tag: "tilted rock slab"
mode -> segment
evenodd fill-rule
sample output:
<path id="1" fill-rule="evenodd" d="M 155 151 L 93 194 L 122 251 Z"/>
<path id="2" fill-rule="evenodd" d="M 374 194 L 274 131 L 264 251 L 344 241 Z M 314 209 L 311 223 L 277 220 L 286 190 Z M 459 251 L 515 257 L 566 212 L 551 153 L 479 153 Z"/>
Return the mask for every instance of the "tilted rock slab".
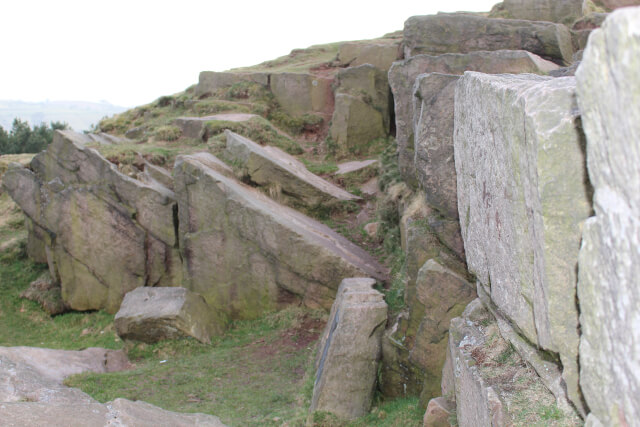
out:
<path id="1" fill-rule="evenodd" d="M 587 154 L 590 177 L 595 189 L 594 206 L 596 216 L 589 219 L 585 227 L 580 255 L 578 294 L 580 303 L 582 336 L 580 346 L 581 386 L 592 414 L 588 419 L 595 425 L 613 426 L 636 425 L 640 419 L 640 296 L 640 97 L 640 7 L 615 11 L 605 22 L 603 27 L 592 34 L 581 65 L 576 75 L 578 82 L 578 99 L 587 140 Z"/>
<path id="2" fill-rule="evenodd" d="M 493 51 L 502 49 L 525 50 L 555 62 L 568 64 L 572 62 L 573 49 L 570 32 L 565 25 L 548 22 L 538 22 L 522 20 L 496 19 L 463 13 L 441 13 L 436 15 L 414 16 L 406 20 L 404 28 L 404 50 L 405 58 L 421 54 L 465 53 L 475 51 Z"/>
<path id="3" fill-rule="evenodd" d="M 303 205 L 312 207 L 342 201 L 359 200 L 359 197 L 354 195 L 308 171 L 304 165 L 294 157 L 275 147 L 267 146 L 262 146 L 236 133 L 226 130 L 227 145 L 225 154 L 236 164 L 240 167 L 242 175 L 257 185 L 267 188 L 277 198 L 279 196 L 295 205 Z"/>
<path id="4" fill-rule="evenodd" d="M 178 198 L 180 247 L 182 252 L 185 287 L 203 296 L 211 308 L 231 318 L 254 318 L 267 311 L 299 301 L 308 306 L 330 308 L 341 280 L 346 277 L 367 276 L 385 280 L 387 272 L 370 255 L 327 227 L 298 212 L 279 204 L 257 190 L 224 176 L 192 157 L 182 156 L 177 159 L 174 170 L 176 194 Z"/>
<path id="5" fill-rule="evenodd" d="M 363 416 L 369 412 L 375 388 L 377 369 L 381 348 L 381 338 L 387 318 L 387 306 L 381 293 L 373 289 L 376 280 L 365 278 L 351 278 L 342 280 L 327 324 L 320 341 L 316 377 L 310 411 L 327 411 L 345 419 L 352 419 Z"/>
<path id="6" fill-rule="evenodd" d="M 569 77 L 555 79 L 531 75 L 503 75 L 493 76 L 470 72 L 460 79 L 456 92 L 455 129 L 454 139 L 460 221 L 469 270 L 474 273 L 492 300 L 510 321 L 514 323 L 529 341 L 545 349 L 559 354 L 570 400 L 579 408 L 581 399 L 578 383 L 578 314 L 575 302 L 576 288 L 576 269 L 582 225 L 591 213 L 591 193 L 585 166 L 584 139 L 580 126 L 575 95 L 575 78 Z"/>
<path id="7" fill-rule="evenodd" d="M 35 156 L 31 163 L 31 170 L 13 166 L 2 179 L 4 187 L 33 223 L 46 232 L 47 238 L 41 242 L 54 277 L 60 281 L 64 301 L 75 310 L 105 309 L 113 314 L 117 311 L 125 294 L 134 288 L 147 285 L 169 285 L 180 282 L 179 258 L 175 246 L 177 242 L 174 223 L 175 197 L 173 192 L 157 182 L 144 183 L 120 173 L 115 166 L 94 150 L 85 146 L 86 136 L 69 131 L 57 131 L 47 150 Z"/>
<path id="8" fill-rule="evenodd" d="M 395 106 L 396 124 L 396 139 L 398 146 L 400 172 L 405 180 L 413 185 L 417 185 L 415 158 L 417 146 L 414 142 L 414 85 L 417 78 L 420 74 L 434 72 L 455 75 L 459 75 L 467 71 L 478 71 L 491 74 L 502 73 L 530 73 L 543 74 L 560 67 L 529 52 L 500 50 L 493 52 L 474 52 L 466 54 L 446 54 L 438 56 L 418 55 L 408 59 L 394 63 L 389 72 L 389 83 L 391 87 Z M 446 140 L 451 137 L 436 127 L 438 133 L 436 137 Z M 430 98 L 426 92 L 422 91 L 424 98 Z"/>
<path id="9" fill-rule="evenodd" d="M 224 329 L 224 321 L 216 311 L 210 309 L 203 297 L 184 288 L 170 287 L 142 287 L 127 293 L 115 318 L 114 323 L 117 333 L 122 339 L 141 341 L 148 343 L 152 343 L 168 339 L 175 339 L 190 336 L 204 343 L 210 343 L 211 336 L 221 334 Z"/>
<path id="10" fill-rule="evenodd" d="M 0 348 L 0 418 L 3 426 L 42 426 L 65 427 L 74 425 L 93 426 L 112 426 L 116 425 L 155 426 L 159 425 L 224 427 L 218 417 L 204 414 L 183 414 L 167 411 L 145 402 L 120 399 L 102 404 L 80 390 L 62 385 L 64 377 L 76 373 L 89 371 L 104 372 L 97 363 L 104 361 L 99 357 L 109 350 L 92 348 L 81 352 L 19 347 L 13 348 Z"/>
<path id="11" fill-rule="evenodd" d="M 199 81 L 195 89 L 195 95 L 198 97 L 214 94 L 217 90 L 230 87 L 236 84 L 245 82 L 252 83 L 256 83 L 266 87 L 269 87 L 269 75 L 266 73 L 242 73 L 222 72 L 202 71 L 199 76 Z"/>

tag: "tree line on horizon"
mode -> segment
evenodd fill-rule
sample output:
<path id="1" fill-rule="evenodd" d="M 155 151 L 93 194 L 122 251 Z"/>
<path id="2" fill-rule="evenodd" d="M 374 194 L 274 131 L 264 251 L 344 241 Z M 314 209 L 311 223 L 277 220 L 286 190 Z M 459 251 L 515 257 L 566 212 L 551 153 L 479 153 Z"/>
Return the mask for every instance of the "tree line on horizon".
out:
<path id="1" fill-rule="evenodd" d="M 67 123 L 61 122 L 51 122 L 47 125 L 43 123 L 32 127 L 28 122 L 16 118 L 13 122 L 11 130 L 8 132 L 0 125 L 0 155 L 8 154 L 37 153 L 45 149 L 52 141 L 55 130 L 63 130 L 68 128 Z"/>

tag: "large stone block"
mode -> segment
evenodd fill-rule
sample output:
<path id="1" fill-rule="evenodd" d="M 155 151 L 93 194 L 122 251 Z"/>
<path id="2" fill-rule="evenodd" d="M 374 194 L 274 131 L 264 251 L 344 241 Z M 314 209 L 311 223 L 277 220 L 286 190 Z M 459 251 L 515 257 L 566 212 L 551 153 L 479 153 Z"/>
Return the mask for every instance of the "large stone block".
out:
<path id="1" fill-rule="evenodd" d="M 637 397 L 640 392 L 640 307 L 639 281 L 640 271 L 640 122 L 640 8 L 616 10 L 605 22 L 602 28 L 593 32 L 577 75 L 579 102 L 583 124 L 587 138 L 587 154 L 590 178 L 595 190 L 594 201 L 595 217 L 590 219 L 585 227 L 580 255 L 578 293 L 580 305 L 582 334 L 580 348 L 581 386 L 593 417 L 598 419 L 601 425 L 614 426 L 636 425 L 640 419 L 640 402 Z"/>
<path id="2" fill-rule="evenodd" d="M 504 0 L 502 4 L 503 9 L 507 17 L 511 19 L 527 20 L 532 21 L 544 21 L 568 24 L 569 25 L 582 16 L 583 6 L 584 0 Z"/>
<path id="3" fill-rule="evenodd" d="M 175 275 L 177 253 L 173 247 L 177 242 L 174 221 L 175 200 L 173 192 L 154 180 L 144 183 L 120 173 L 115 166 L 105 159 L 96 151 L 84 145 L 92 140 L 84 135 L 60 130 L 46 151 L 37 155 L 30 164 L 33 171 L 13 166 L 4 177 L 3 185 L 30 218 L 33 239 L 42 244 L 53 277 L 60 280 L 63 298 L 70 307 L 77 310 L 105 309 L 115 314 L 125 293 L 137 287 L 147 285 L 171 284 L 180 277 Z"/>
<path id="4" fill-rule="evenodd" d="M 366 64 L 370 64 L 377 68 L 386 72 L 391 67 L 392 63 L 400 59 L 402 55 L 402 51 L 400 47 L 400 43 L 375 43 L 347 42 L 340 45 L 338 53 L 338 60 L 342 66 L 354 67 Z"/>
<path id="5" fill-rule="evenodd" d="M 212 308 L 231 318 L 254 318 L 269 310 L 299 301 L 308 306 L 330 308 L 338 286 L 343 278 L 363 275 L 381 279 L 386 279 L 386 270 L 364 251 L 327 227 L 289 208 L 282 206 L 257 190 L 222 175 L 192 157 L 178 157 L 174 171 L 176 192 L 179 206 L 179 231 L 184 273 L 184 287 L 201 294 Z"/>
<path id="6" fill-rule="evenodd" d="M 180 338 L 189 336 L 208 344 L 212 335 L 222 334 L 225 325 L 222 320 L 217 318 L 219 313 L 210 309 L 202 297 L 184 288 L 170 287 L 145 287 L 135 289 L 126 295 L 114 320 L 116 331 L 121 338 L 152 343 L 162 340 Z"/>
<path id="7" fill-rule="evenodd" d="M 335 414 L 341 418 L 351 419 L 363 416 L 369 412 L 376 384 L 377 368 L 381 350 L 381 337 L 387 321 L 387 306 L 381 293 L 373 289 L 374 280 L 365 278 L 343 279 L 338 290 L 327 325 L 319 343 L 319 350 L 316 377 L 310 411 L 327 411 Z"/>
<path id="8" fill-rule="evenodd" d="M 341 201 L 359 200 L 360 198 L 351 194 L 331 183 L 308 171 L 304 165 L 294 157 L 275 147 L 262 146 L 242 136 L 226 130 L 227 145 L 225 154 L 238 166 L 240 175 L 251 182 L 265 188 L 275 199 L 280 199 L 290 204 L 314 207 L 326 204 L 334 204 Z"/>
<path id="9" fill-rule="evenodd" d="M 269 75 L 266 73 L 240 73 L 222 72 L 202 71 L 199 76 L 199 82 L 195 89 L 195 94 L 199 97 L 209 95 L 220 89 L 231 87 L 235 84 L 246 82 L 251 83 L 256 83 L 266 87 L 269 85 Z"/>
<path id="10" fill-rule="evenodd" d="M 575 79 L 571 77 L 553 79 L 530 75 L 510 75 L 492 76 L 470 72 L 460 79 L 456 92 L 455 132 L 454 138 L 460 220 L 469 270 L 476 275 L 499 309 L 518 327 L 528 340 L 545 349 L 559 354 L 570 400 L 580 408 L 581 398 L 578 383 L 578 311 L 575 303 L 577 259 L 583 222 L 591 214 L 591 192 L 586 171 L 583 134 L 580 125 L 575 97 Z"/>
<path id="11" fill-rule="evenodd" d="M 275 98 L 283 109 L 288 113 L 294 115 L 302 115 L 308 113 L 332 113 L 334 102 L 333 92 L 331 88 L 332 83 L 332 79 L 315 76 L 310 74 L 292 73 L 279 73 L 270 75 L 270 88 Z"/>
<path id="12" fill-rule="evenodd" d="M 446 14 L 442 13 L 435 15 L 410 17 L 404 24 L 404 50 L 405 58 L 421 54 L 465 53 L 475 51 L 493 51 L 502 49 L 525 50 L 558 63 L 571 63 L 573 52 L 570 32 L 566 26 L 549 22 L 539 22 L 519 20 L 494 19 L 476 15 L 461 13 Z"/>
<path id="13" fill-rule="evenodd" d="M 523 51 L 511 51 L 503 50 L 492 52 L 474 52 L 466 54 L 446 54 L 438 56 L 418 55 L 403 61 L 394 63 L 389 72 L 389 83 L 391 87 L 395 106 L 396 126 L 396 138 L 398 146 L 399 162 L 400 171 L 405 181 L 417 186 L 415 160 L 414 127 L 414 107 L 413 94 L 415 81 L 420 74 L 434 72 L 455 75 L 459 75 L 467 71 L 478 71 L 491 74 L 502 73 L 529 73 L 544 74 L 560 67 L 531 53 Z"/>

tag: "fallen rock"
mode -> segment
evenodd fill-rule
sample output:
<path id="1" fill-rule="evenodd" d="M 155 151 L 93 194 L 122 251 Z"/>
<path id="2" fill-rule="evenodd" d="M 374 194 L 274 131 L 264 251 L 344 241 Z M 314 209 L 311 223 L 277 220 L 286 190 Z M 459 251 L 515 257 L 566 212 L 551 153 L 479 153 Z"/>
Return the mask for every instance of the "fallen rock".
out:
<path id="1" fill-rule="evenodd" d="M 204 343 L 209 343 L 212 336 L 221 334 L 224 330 L 224 319 L 217 315 L 215 311 L 211 310 L 202 297 L 184 288 L 168 287 L 159 287 L 155 288 L 143 287 L 127 293 L 115 318 L 114 323 L 118 335 L 124 340 L 133 340 L 151 343 L 169 339 L 175 339 L 185 337 L 192 337 Z"/>
<path id="2" fill-rule="evenodd" d="M 245 82 L 252 83 L 256 83 L 265 86 L 269 86 L 269 75 L 265 73 L 238 73 L 222 72 L 202 71 L 199 76 L 199 83 L 196 85 L 195 92 L 196 97 L 202 97 L 214 94 L 217 90 L 230 87 L 236 84 Z"/>
<path id="3" fill-rule="evenodd" d="M 277 73 L 270 75 L 270 89 L 279 105 L 288 113 L 295 116 L 299 116 L 308 113 L 322 113 L 331 114 L 334 104 L 333 93 L 331 87 L 333 79 L 320 77 L 309 74 L 293 73 Z"/>
<path id="4" fill-rule="evenodd" d="M 334 203 L 341 201 L 359 200 L 359 197 L 351 194 L 329 182 L 308 171 L 304 165 L 294 157 L 275 147 L 266 146 L 264 147 L 242 136 L 226 130 L 227 145 L 225 154 L 240 169 L 239 173 L 242 178 L 266 189 L 275 200 L 281 199 L 295 205 L 302 205 L 310 207 Z"/>
<path id="5" fill-rule="evenodd" d="M 421 54 L 465 53 L 476 51 L 492 51 L 504 49 L 524 50 L 561 64 L 571 62 L 573 51 L 570 32 L 565 25 L 548 22 L 538 22 L 522 20 L 498 19 L 463 13 L 441 13 L 436 15 L 422 16 L 413 16 L 404 23 L 404 54 L 406 58 Z"/>
<path id="6" fill-rule="evenodd" d="M 443 397 L 437 397 L 429 400 L 423 421 L 423 427 L 448 427 L 452 426 L 450 419 L 452 414 L 452 410 L 455 409 L 447 399 Z"/>
<path id="7" fill-rule="evenodd" d="M 389 82 L 392 90 L 395 107 L 396 123 L 396 140 L 398 145 L 399 167 L 404 180 L 413 186 L 417 186 L 415 159 L 414 126 L 414 102 L 413 97 L 416 78 L 421 74 L 434 72 L 455 75 L 460 75 L 467 71 L 477 71 L 491 74 L 504 73 L 529 73 L 544 74 L 560 67 L 529 52 L 500 50 L 493 52 L 474 52 L 466 54 L 446 54 L 438 56 L 418 55 L 400 62 L 394 63 L 389 72 Z M 446 135 L 441 136 L 446 139 Z"/>
<path id="8" fill-rule="evenodd" d="M 380 222 L 373 222 L 365 225 L 364 228 L 365 231 L 370 238 L 377 238 L 379 229 L 380 227 Z"/>
<path id="9" fill-rule="evenodd" d="M 182 117 L 175 119 L 173 123 L 181 129 L 184 136 L 188 138 L 201 139 L 205 136 L 205 126 L 207 122 L 216 121 L 239 122 L 244 122 L 258 116 L 253 114 L 239 113 L 230 113 L 228 114 L 220 114 L 201 117 Z"/>
<path id="10" fill-rule="evenodd" d="M 576 270 L 582 223 L 591 214 L 591 192 L 586 174 L 583 134 L 580 125 L 575 97 L 575 79 L 570 77 L 555 79 L 530 75 L 512 75 L 492 76 L 469 72 L 461 78 L 456 90 L 455 129 L 454 139 L 460 219 L 469 271 L 475 274 L 487 293 L 509 321 L 515 324 L 528 340 L 560 356 L 569 399 L 579 408 L 582 400 L 578 384 L 578 314 L 575 302 Z"/>
<path id="11" fill-rule="evenodd" d="M 184 271 L 184 287 L 202 295 L 212 309 L 233 319 L 254 318 L 267 311 L 291 304 L 301 303 L 311 307 L 330 307 L 342 278 L 365 275 L 384 281 L 388 273 L 367 253 L 327 227 L 289 208 L 280 205 L 257 190 L 224 176 L 193 158 L 180 156 L 177 160 L 174 170 L 176 192 L 178 200 L 180 246 Z"/>
<path id="12" fill-rule="evenodd" d="M 20 294 L 20 297 L 36 302 L 41 305 L 44 311 L 51 315 L 55 315 L 63 313 L 69 309 L 62 299 L 62 293 L 60 284 L 55 281 L 49 273 L 45 273 L 33 282 L 31 282 L 28 288 Z"/>
<path id="13" fill-rule="evenodd" d="M 387 306 L 381 293 L 373 289 L 376 280 L 365 278 L 343 279 L 338 290 L 327 325 L 319 343 L 316 378 L 310 411 L 327 411 L 345 419 L 352 419 L 363 416 L 369 412 L 377 378 L 377 365 L 380 358 L 381 338 L 387 318 Z"/>
<path id="14" fill-rule="evenodd" d="M 640 192 L 640 151 L 638 141 L 640 133 L 640 80 L 637 75 L 640 64 L 640 7 L 617 10 L 605 22 L 602 28 L 593 32 L 576 76 L 578 83 L 578 99 L 587 140 L 587 155 L 590 178 L 595 190 L 594 201 L 595 217 L 590 218 L 585 225 L 580 253 L 578 293 L 580 304 L 580 321 L 582 333 L 580 345 L 580 382 L 588 405 L 592 412 L 590 416 L 591 425 L 634 425 L 640 418 L 640 401 L 636 398 L 640 385 L 640 319 L 638 285 L 640 274 Z"/>

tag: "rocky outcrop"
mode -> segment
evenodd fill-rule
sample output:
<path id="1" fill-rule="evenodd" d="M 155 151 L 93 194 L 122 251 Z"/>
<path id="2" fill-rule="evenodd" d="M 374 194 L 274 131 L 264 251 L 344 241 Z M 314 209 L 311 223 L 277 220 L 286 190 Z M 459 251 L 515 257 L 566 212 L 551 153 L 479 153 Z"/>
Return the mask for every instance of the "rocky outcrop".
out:
<path id="1" fill-rule="evenodd" d="M 346 67 L 355 67 L 366 64 L 370 64 L 379 69 L 386 72 L 394 62 L 401 58 L 402 52 L 399 42 L 391 43 L 375 43 L 353 42 L 347 42 L 341 44 L 339 48 L 337 59 L 341 66 Z"/>
<path id="2" fill-rule="evenodd" d="M 571 63 L 573 52 L 570 32 L 566 26 L 549 22 L 538 22 L 522 20 L 493 19 L 471 14 L 459 13 L 447 14 L 442 13 L 435 15 L 410 17 L 404 24 L 404 52 L 405 58 L 421 54 L 465 53 L 475 51 L 493 51 L 503 49 L 524 50 L 559 63 Z"/>
<path id="3" fill-rule="evenodd" d="M 597 7 L 601 7 L 608 11 L 611 11 L 616 9 L 621 8 L 632 6 L 640 6 L 640 0 L 589 0 L 585 2 L 585 8 L 588 8 L 590 3 Z"/>
<path id="4" fill-rule="evenodd" d="M 202 117 L 181 117 L 174 120 L 174 124 L 182 130 L 182 135 L 188 138 L 201 139 L 207 136 L 205 126 L 207 122 L 219 121 L 234 122 L 244 122 L 258 116 L 253 114 L 239 113 L 231 113 L 227 114 L 220 114 Z"/>
<path id="5" fill-rule="evenodd" d="M 293 210 L 278 204 L 257 190 L 225 177 L 192 157 L 178 157 L 174 171 L 176 192 L 178 200 L 180 247 L 183 260 L 184 277 L 183 286 L 202 295 L 213 310 L 219 311 L 230 318 L 254 318 L 267 311 L 296 302 L 315 307 L 330 307 L 340 282 L 345 277 L 368 276 L 383 280 L 386 276 L 385 269 L 364 251 L 321 224 Z"/>
<path id="6" fill-rule="evenodd" d="M 462 231 L 469 270 L 477 276 L 482 287 L 499 309 L 521 332 L 529 341 L 560 356 L 569 399 L 580 409 L 582 400 L 578 384 L 578 311 L 575 303 L 577 258 L 583 221 L 591 214 L 591 194 L 585 167 L 584 138 L 580 125 L 575 97 L 575 79 L 570 77 L 553 79 L 536 76 L 490 76 L 477 73 L 466 73 L 457 86 L 454 145 L 458 188 L 458 204 Z"/>
<path id="7" fill-rule="evenodd" d="M 49 148 L 31 161 L 31 170 L 17 166 L 10 168 L 3 178 L 3 186 L 22 209 L 35 226 L 44 231 L 42 240 L 33 244 L 42 246 L 54 277 L 61 283 L 63 300 L 72 308 L 78 310 L 104 309 L 112 313 L 116 312 L 124 295 L 134 288 L 147 285 L 169 285 L 179 281 L 179 258 L 175 247 L 174 210 L 176 206 L 174 193 L 157 182 L 144 183 L 120 173 L 115 166 L 94 150 L 85 146 L 86 138 L 82 135 L 67 131 L 57 131 Z"/>
<path id="8" fill-rule="evenodd" d="M 266 73 L 240 73 L 222 72 L 202 71 L 199 76 L 199 82 L 196 86 L 195 91 L 196 96 L 201 97 L 214 94 L 217 90 L 227 88 L 239 83 L 255 83 L 267 87 L 269 86 L 269 75 Z"/>
<path id="9" fill-rule="evenodd" d="M 386 74 L 371 64 L 365 64 L 360 66 L 347 68 L 338 72 L 336 77 L 335 108 L 331 122 L 329 134 L 337 146 L 338 150 L 343 153 L 358 152 L 375 139 L 385 137 L 389 134 L 390 120 L 390 106 L 388 82 Z"/>
<path id="10" fill-rule="evenodd" d="M 474 52 L 467 54 L 446 54 L 438 56 L 418 55 L 401 62 L 394 63 L 389 72 L 389 81 L 394 100 L 396 121 L 396 140 L 398 145 L 399 167 L 404 180 L 415 187 L 418 181 L 416 177 L 416 146 L 414 132 L 414 85 L 418 76 L 424 73 L 441 73 L 455 75 L 460 75 L 467 71 L 477 71 L 490 74 L 503 73 L 529 73 L 544 74 L 559 67 L 531 53 L 523 51 L 509 51 L 503 50 L 492 52 Z M 444 141 L 451 140 L 451 134 L 442 133 L 434 135 L 432 139 L 437 138 Z M 429 99 L 437 93 L 430 95 L 424 90 L 420 93 L 424 98 Z M 453 110 L 447 112 L 447 124 L 452 121 Z M 436 130 L 446 129 L 446 123 L 441 129 L 438 124 L 433 124 Z M 421 152 L 419 159 L 423 159 L 427 155 Z M 429 126 L 423 119 L 423 126 Z M 423 172 L 420 179 L 424 179 Z"/>
<path id="11" fill-rule="evenodd" d="M 225 154 L 237 168 L 239 177 L 244 180 L 264 188 L 273 198 L 295 206 L 315 207 L 328 204 L 335 204 L 341 201 L 359 200 L 359 197 L 351 194 L 329 182 L 308 171 L 304 165 L 294 157 L 275 147 L 267 146 L 262 146 L 242 136 L 227 130 L 225 131 L 227 142 Z"/>
<path id="12" fill-rule="evenodd" d="M 211 310 L 202 297 L 184 288 L 166 287 L 145 287 L 135 289 L 126 295 L 114 320 L 114 325 L 119 336 L 124 340 L 133 340 L 152 343 L 168 339 L 174 339 L 186 337 L 192 337 L 204 343 L 210 343 L 211 336 L 221 334 L 224 330 L 224 322 L 218 312 Z"/>
<path id="13" fill-rule="evenodd" d="M 152 426 L 159 425 L 224 427 L 218 417 L 204 414 L 181 414 L 167 411 L 150 404 L 140 401 L 133 402 L 126 399 L 119 399 L 102 404 L 79 390 L 62 385 L 63 379 L 69 375 L 82 372 L 107 372 L 110 365 L 109 356 L 117 352 L 109 350 L 92 348 L 79 352 L 22 347 L 6 348 L 0 347 L 0 417 L 4 426 L 20 426 L 31 425 L 64 426 L 74 425 L 103 426 L 123 425 Z"/>
<path id="14" fill-rule="evenodd" d="M 370 409 L 377 377 L 377 366 L 380 356 L 380 342 L 387 318 L 387 306 L 381 293 L 373 289 L 376 280 L 364 278 L 343 279 L 338 290 L 327 325 L 319 343 L 318 359 L 316 365 L 317 371 L 310 411 L 328 411 L 341 418 L 352 419 L 365 415 Z"/>
<path id="15" fill-rule="evenodd" d="M 580 350 L 581 383 L 585 398 L 592 412 L 586 424 L 593 426 L 602 425 L 620 426 L 636 425 L 640 417 L 640 403 L 636 397 L 640 391 L 640 331 L 637 326 L 640 322 L 640 298 L 638 294 L 638 278 L 640 274 L 640 170 L 640 146 L 638 137 L 640 133 L 640 80 L 638 76 L 640 61 L 640 8 L 618 10 L 608 18 L 603 27 L 592 34 L 582 64 L 577 73 L 579 102 L 583 124 L 588 141 L 587 152 L 590 179 L 595 189 L 594 201 L 595 217 L 590 218 L 585 226 L 580 254 L 578 293 L 581 312 L 580 319 L 582 331 Z"/>

